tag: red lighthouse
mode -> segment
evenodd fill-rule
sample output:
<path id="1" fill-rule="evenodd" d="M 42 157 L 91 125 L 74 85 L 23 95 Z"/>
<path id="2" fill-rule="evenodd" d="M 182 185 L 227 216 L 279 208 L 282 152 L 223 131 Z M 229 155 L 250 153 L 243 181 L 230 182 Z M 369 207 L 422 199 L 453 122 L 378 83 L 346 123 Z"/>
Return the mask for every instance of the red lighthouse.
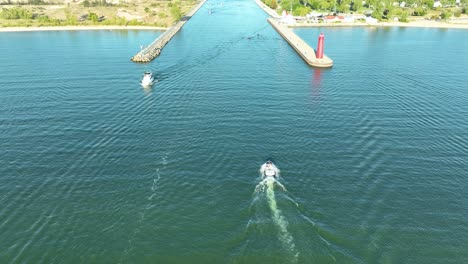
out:
<path id="1" fill-rule="evenodd" d="M 316 56 L 318 59 L 322 59 L 323 58 L 324 50 L 324 35 L 325 34 L 321 33 L 318 38 L 318 44 L 317 49 Z"/>

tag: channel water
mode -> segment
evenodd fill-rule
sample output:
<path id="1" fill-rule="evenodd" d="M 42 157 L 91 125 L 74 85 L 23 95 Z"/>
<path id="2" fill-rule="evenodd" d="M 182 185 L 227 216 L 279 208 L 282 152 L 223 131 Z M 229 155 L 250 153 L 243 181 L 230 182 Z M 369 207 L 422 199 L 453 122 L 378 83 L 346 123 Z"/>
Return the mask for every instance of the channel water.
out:
<path id="1" fill-rule="evenodd" d="M 251 0 L 225 1 L 209 0 L 169 43 L 158 58 L 149 64 L 135 64 L 129 60 L 143 45 L 151 43 L 161 31 L 64 31 L 0 33 L 0 263 L 392 263 L 465 263 L 468 259 L 468 92 L 468 31 L 452 29 L 390 28 L 301 28 L 294 31 L 314 47 L 320 32 L 325 32 L 325 53 L 335 61 L 334 68 L 322 70 L 309 67 L 266 21 L 267 15 Z M 284 189 L 270 181 L 260 188 L 259 167 L 268 159 L 272 159 L 281 171 L 280 182 Z M 152 71 L 158 81 L 152 88 L 142 88 L 138 81 L 146 70 Z"/>

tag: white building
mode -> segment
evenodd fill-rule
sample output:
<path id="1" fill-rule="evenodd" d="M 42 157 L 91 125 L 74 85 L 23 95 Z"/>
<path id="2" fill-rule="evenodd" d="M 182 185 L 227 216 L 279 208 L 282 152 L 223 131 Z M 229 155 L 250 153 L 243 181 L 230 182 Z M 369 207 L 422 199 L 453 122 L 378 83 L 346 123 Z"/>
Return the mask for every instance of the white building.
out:
<path id="1" fill-rule="evenodd" d="M 379 21 L 375 18 L 370 17 L 366 17 L 366 23 L 371 24 L 377 24 L 378 22 Z"/>
<path id="2" fill-rule="evenodd" d="M 281 22 L 285 24 L 290 25 L 295 24 L 296 21 L 295 20 L 293 16 L 291 15 L 293 14 L 288 14 L 287 12 L 283 10 L 282 15 Z"/>

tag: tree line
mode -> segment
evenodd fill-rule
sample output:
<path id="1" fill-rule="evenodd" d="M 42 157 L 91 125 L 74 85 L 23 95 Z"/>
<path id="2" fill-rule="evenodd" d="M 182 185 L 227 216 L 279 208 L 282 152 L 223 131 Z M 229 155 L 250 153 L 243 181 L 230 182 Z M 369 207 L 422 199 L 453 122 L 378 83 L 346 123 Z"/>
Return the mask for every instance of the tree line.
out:
<path id="1" fill-rule="evenodd" d="M 389 19 L 396 16 L 402 17 L 410 15 L 419 16 L 423 16 L 427 14 L 428 10 L 433 9 L 435 0 L 409 0 L 405 1 L 385 0 L 367 0 L 365 1 L 357 0 L 274 0 L 261 0 L 271 8 L 279 11 L 286 10 L 296 16 L 304 16 L 314 10 L 329 13 L 359 13 L 370 12 L 373 17 L 382 20 Z M 459 6 L 460 8 L 454 11 L 454 16 L 462 13 L 466 14 L 466 7 L 468 4 L 468 0 L 460 0 Z M 440 0 L 442 7 L 455 7 L 457 4 L 457 0 Z M 442 8 L 442 15 L 453 14 L 445 8 Z"/>

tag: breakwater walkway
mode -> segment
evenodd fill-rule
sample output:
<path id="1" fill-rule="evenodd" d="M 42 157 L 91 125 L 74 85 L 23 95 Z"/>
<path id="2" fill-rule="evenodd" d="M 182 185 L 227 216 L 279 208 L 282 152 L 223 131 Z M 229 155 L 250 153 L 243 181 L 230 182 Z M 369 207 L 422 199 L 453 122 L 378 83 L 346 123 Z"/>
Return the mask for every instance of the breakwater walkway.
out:
<path id="1" fill-rule="evenodd" d="M 267 18 L 268 21 L 279 34 L 284 38 L 309 65 L 316 67 L 333 67 L 333 61 L 328 57 L 324 53 L 322 58 L 318 58 L 314 49 L 312 48 L 303 40 L 285 25 L 278 21 L 282 18 L 277 13 L 277 12 L 266 5 L 260 0 L 254 0 L 261 9 L 273 18 Z"/>
<path id="2" fill-rule="evenodd" d="M 164 47 L 172 38 L 184 25 L 201 7 L 207 0 L 202 0 L 199 4 L 183 17 L 177 23 L 162 34 L 154 41 L 131 58 L 132 61 L 135 62 L 146 63 L 151 61 L 159 55 Z"/>
<path id="3" fill-rule="evenodd" d="M 293 31 L 283 24 L 271 18 L 267 18 L 268 21 L 273 27 L 297 52 L 309 65 L 316 67 L 329 67 L 333 66 L 333 61 L 329 57 L 325 55 L 321 58 L 317 58 L 316 54 L 314 49 L 310 47 L 307 43 L 294 33 Z"/>

